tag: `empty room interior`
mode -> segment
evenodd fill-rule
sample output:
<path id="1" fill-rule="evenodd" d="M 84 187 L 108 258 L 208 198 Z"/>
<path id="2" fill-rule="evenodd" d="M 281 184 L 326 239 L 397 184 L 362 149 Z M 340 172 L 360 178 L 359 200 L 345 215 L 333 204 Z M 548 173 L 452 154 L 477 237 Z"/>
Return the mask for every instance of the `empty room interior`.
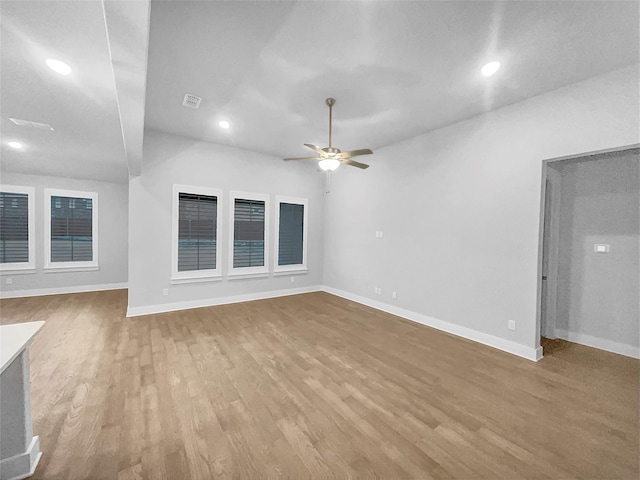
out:
<path id="1" fill-rule="evenodd" d="M 637 479 L 640 475 L 640 226 L 640 4 L 636 1 L 0 1 L 1 162 L 0 195 L 0 480 L 283 478 L 494 479 Z"/>

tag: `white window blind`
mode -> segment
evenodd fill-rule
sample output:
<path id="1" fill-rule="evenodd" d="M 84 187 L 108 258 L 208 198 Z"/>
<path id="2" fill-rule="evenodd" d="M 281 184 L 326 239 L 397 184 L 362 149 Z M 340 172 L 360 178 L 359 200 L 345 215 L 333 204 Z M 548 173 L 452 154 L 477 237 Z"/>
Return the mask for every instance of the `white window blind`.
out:
<path id="1" fill-rule="evenodd" d="M 236 198 L 234 204 L 234 217 L 233 268 L 241 268 L 265 266 L 265 202 L 258 200 Z"/>
<path id="2" fill-rule="evenodd" d="M 293 265 L 299 265 L 303 263 L 304 240 L 304 205 L 280 202 L 279 207 L 278 266 Z"/>
<path id="3" fill-rule="evenodd" d="M 26 193 L 18 193 L 1 191 L 0 194 L 0 263 L 5 264 L 11 264 L 15 263 L 26 264 L 30 261 L 29 236 L 29 195 Z"/>
<path id="4" fill-rule="evenodd" d="M 216 269 L 217 247 L 217 222 L 218 198 L 214 196 L 186 193 L 180 192 L 179 196 L 178 243 L 178 272 Z"/>

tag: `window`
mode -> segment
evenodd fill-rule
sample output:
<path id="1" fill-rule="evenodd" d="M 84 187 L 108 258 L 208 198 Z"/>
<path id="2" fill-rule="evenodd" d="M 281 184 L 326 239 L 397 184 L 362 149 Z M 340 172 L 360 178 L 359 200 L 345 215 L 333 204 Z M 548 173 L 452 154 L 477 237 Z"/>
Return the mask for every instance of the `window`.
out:
<path id="1" fill-rule="evenodd" d="M 35 246 L 34 227 L 35 223 L 34 188 L 5 185 L 1 185 L 0 190 L 0 270 L 22 270 L 35 269 Z"/>
<path id="2" fill-rule="evenodd" d="M 180 185 L 173 185 L 173 237 L 172 260 L 172 283 L 184 283 L 220 279 L 220 250 L 218 246 L 218 237 L 221 202 L 221 191 L 217 189 Z"/>
<path id="3" fill-rule="evenodd" d="M 284 197 L 276 197 L 276 229 L 277 229 L 275 250 L 276 258 L 276 262 L 274 272 L 306 272 L 307 238 L 307 199 Z"/>
<path id="4" fill-rule="evenodd" d="M 230 239 L 230 275 L 263 275 L 269 273 L 268 262 L 268 227 L 269 195 L 235 192 L 231 192 Z"/>
<path id="5" fill-rule="evenodd" d="M 94 192 L 87 192 L 45 189 L 45 268 L 98 269 L 98 195 Z"/>

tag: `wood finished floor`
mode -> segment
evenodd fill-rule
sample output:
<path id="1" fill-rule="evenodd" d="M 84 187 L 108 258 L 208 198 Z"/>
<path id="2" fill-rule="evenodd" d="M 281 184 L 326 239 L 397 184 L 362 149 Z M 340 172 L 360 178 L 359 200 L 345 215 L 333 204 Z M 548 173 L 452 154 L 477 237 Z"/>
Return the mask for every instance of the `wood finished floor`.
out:
<path id="1" fill-rule="evenodd" d="M 33 479 L 128 479 L 291 478 L 536 478 L 638 478 L 638 417 L 639 361 L 564 342 L 554 344 L 553 352 L 537 364 L 323 293 L 318 293 L 126 319 L 127 291 L 102 292 L 5 300 L 0 303 L 3 324 L 40 320 L 48 321 L 30 349 L 34 430 L 40 437 L 43 455 Z"/>

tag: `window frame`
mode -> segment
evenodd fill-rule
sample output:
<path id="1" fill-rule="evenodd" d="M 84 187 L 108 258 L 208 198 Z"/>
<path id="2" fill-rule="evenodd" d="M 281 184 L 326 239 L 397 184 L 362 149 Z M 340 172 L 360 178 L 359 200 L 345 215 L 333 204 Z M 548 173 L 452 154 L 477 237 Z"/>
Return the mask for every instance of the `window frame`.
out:
<path id="1" fill-rule="evenodd" d="M 220 280 L 222 278 L 221 261 L 221 228 L 222 208 L 223 199 L 222 197 L 222 189 L 206 187 L 178 184 L 174 184 L 172 198 L 172 244 L 171 267 L 171 284 L 192 283 Z M 180 271 L 178 269 L 179 225 L 179 197 L 180 193 L 198 195 L 214 196 L 217 198 L 216 215 L 216 269 L 211 269 Z"/>
<path id="2" fill-rule="evenodd" d="M 98 202 L 98 192 L 93 192 L 44 188 L 44 250 L 45 254 L 44 263 L 44 269 L 50 271 L 91 271 L 99 269 L 98 256 L 99 251 L 98 212 L 99 207 Z M 92 203 L 92 261 L 51 262 L 51 197 L 56 196 L 75 198 L 91 199 Z"/>
<path id="3" fill-rule="evenodd" d="M 266 194 L 236 191 L 230 191 L 229 222 L 229 254 L 228 277 L 233 278 L 264 277 L 269 276 L 270 270 L 269 262 L 270 262 L 269 230 L 270 222 L 270 195 Z M 260 201 L 265 203 L 264 232 L 264 266 L 250 267 L 233 267 L 234 258 L 235 226 L 235 199 Z"/>
<path id="4" fill-rule="evenodd" d="M 280 274 L 307 273 L 308 218 L 308 198 L 302 198 L 283 196 L 275 196 L 275 242 L 274 251 L 274 275 Z M 280 216 L 280 205 L 283 203 L 301 205 L 303 206 L 303 230 L 302 263 L 290 265 L 279 265 L 279 250 Z"/>
<path id="5" fill-rule="evenodd" d="M 18 272 L 27 273 L 36 269 L 35 254 L 35 188 L 26 186 L 8 185 L 2 184 L 0 187 L 1 192 L 21 194 L 27 194 L 28 234 L 28 262 L 0 263 L 0 273 L 11 272 Z"/>

